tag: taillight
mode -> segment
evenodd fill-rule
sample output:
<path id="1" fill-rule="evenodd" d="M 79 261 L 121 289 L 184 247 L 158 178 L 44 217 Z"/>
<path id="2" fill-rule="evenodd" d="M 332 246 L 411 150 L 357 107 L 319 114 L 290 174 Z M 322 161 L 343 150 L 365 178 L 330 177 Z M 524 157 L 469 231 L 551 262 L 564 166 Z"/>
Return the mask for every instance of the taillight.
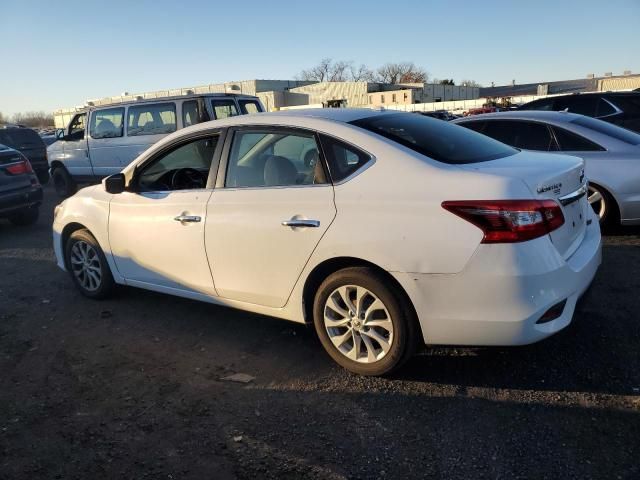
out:
<path id="1" fill-rule="evenodd" d="M 32 167 L 30 163 L 27 159 L 23 159 L 17 163 L 12 164 L 5 167 L 5 170 L 9 173 L 15 175 L 33 173 Z"/>
<path id="2" fill-rule="evenodd" d="M 560 207 L 554 200 L 511 200 L 477 201 L 472 200 L 468 201 L 446 201 L 442 203 L 442 207 L 477 226 L 485 233 L 482 243 L 512 243 L 525 241 L 543 236 L 560 227 L 565 221 Z"/>

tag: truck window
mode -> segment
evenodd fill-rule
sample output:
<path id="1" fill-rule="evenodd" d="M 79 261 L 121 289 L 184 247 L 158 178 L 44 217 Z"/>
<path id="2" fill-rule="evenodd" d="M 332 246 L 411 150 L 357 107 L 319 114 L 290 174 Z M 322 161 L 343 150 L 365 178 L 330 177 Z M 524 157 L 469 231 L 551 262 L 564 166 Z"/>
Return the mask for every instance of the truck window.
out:
<path id="1" fill-rule="evenodd" d="M 175 103 L 168 103 L 148 104 L 129 107 L 128 111 L 127 130 L 127 136 L 133 136 L 167 134 L 176 131 L 176 114 Z"/>
<path id="2" fill-rule="evenodd" d="M 200 114 L 198 102 L 195 100 L 191 100 L 183 102 L 182 107 L 182 117 L 183 127 L 187 127 L 199 123 L 200 119 Z"/>
<path id="3" fill-rule="evenodd" d="M 257 113 L 262 111 L 259 103 L 255 100 L 239 100 L 240 108 L 243 114 L 250 114 Z"/>
<path id="4" fill-rule="evenodd" d="M 95 139 L 114 138 L 123 136 L 123 126 L 124 108 L 119 107 L 117 108 L 112 108 L 96 111 L 91 115 L 90 130 L 90 136 Z"/>
<path id="5" fill-rule="evenodd" d="M 219 100 L 212 100 L 212 107 L 215 115 L 215 119 L 221 119 L 229 117 L 238 115 L 237 108 L 234 99 L 223 99 Z"/>

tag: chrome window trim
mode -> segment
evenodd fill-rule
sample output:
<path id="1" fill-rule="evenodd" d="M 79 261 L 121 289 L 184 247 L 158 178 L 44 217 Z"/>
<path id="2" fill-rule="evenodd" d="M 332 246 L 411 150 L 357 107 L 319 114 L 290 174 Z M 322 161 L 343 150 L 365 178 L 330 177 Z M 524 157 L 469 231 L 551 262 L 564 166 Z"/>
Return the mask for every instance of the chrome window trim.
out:
<path id="1" fill-rule="evenodd" d="M 600 119 L 609 117 L 623 113 L 623 111 L 610 101 L 607 99 L 603 97 L 599 98 L 604 101 L 614 108 L 615 112 L 606 115 L 595 117 L 596 118 Z"/>

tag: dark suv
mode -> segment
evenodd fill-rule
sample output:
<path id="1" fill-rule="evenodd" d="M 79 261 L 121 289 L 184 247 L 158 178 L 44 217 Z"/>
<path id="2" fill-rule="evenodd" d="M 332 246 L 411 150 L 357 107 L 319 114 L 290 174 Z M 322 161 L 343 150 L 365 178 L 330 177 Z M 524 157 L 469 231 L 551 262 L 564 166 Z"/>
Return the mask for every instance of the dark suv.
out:
<path id="1" fill-rule="evenodd" d="M 16 225 L 29 225 L 35 223 L 38 218 L 38 209 L 43 197 L 42 189 L 28 159 L 17 150 L 0 144 L 0 218 L 8 218 L 10 222 Z"/>
<path id="2" fill-rule="evenodd" d="M 29 128 L 19 127 L 8 127 L 4 128 L 0 128 L 0 143 L 19 151 L 28 159 L 41 184 L 46 184 L 49 178 L 49 169 L 47 157 L 47 148 L 44 142 L 38 134 L 33 130 Z"/>
<path id="3" fill-rule="evenodd" d="M 560 111 L 567 110 L 571 112 L 597 118 L 640 133 L 640 92 L 600 92 L 555 96 L 533 101 L 520 106 L 518 110 L 539 110 Z"/>

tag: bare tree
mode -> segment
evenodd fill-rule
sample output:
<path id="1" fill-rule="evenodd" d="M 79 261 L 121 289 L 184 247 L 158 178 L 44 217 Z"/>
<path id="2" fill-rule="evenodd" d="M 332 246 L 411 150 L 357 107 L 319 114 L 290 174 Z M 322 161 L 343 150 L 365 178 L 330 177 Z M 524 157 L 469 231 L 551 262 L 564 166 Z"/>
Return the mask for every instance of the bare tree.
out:
<path id="1" fill-rule="evenodd" d="M 3 112 L 0 112 L 0 124 L 5 123 L 6 123 L 4 117 L 5 116 L 1 113 Z"/>
<path id="2" fill-rule="evenodd" d="M 428 80 L 428 73 L 422 68 L 417 66 L 412 62 L 400 62 L 398 63 L 388 63 L 378 68 L 377 72 L 379 81 L 383 83 L 389 83 L 393 84 L 404 83 L 426 83 Z"/>
<path id="3" fill-rule="evenodd" d="M 376 82 L 376 76 L 375 72 L 363 64 L 356 68 L 352 63 L 349 68 L 350 81 L 359 81 Z"/>
<path id="4" fill-rule="evenodd" d="M 30 127 L 41 128 L 50 126 L 54 125 L 54 120 L 52 115 L 43 111 L 36 111 L 38 112 L 33 112 L 15 113 L 12 118 L 12 122 L 18 124 L 24 125 Z"/>
<path id="5" fill-rule="evenodd" d="M 481 87 L 483 86 L 479 83 L 473 80 L 469 80 L 468 79 L 464 80 L 461 80 L 460 83 L 461 86 L 474 87 Z"/>
<path id="6" fill-rule="evenodd" d="M 298 79 L 318 82 L 329 81 L 348 81 L 350 78 L 350 69 L 352 65 L 352 62 L 344 61 L 334 61 L 330 58 L 324 58 L 315 66 L 309 69 L 302 70 L 297 77 Z"/>

